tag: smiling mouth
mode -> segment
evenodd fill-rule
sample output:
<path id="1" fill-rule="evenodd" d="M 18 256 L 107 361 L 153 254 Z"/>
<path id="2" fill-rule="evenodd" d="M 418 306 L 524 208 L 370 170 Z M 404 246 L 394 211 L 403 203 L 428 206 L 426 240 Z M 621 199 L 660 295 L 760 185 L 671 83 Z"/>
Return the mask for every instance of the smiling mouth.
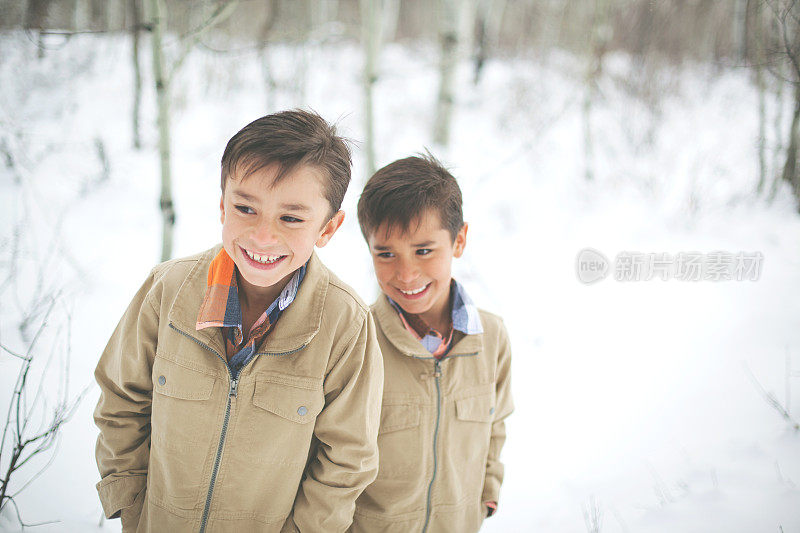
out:
<path id="1" fill-rule="evenodd" d="M 409 290 L 405 290 L 398 288 L 397 289 L 400 293 L 407 297 L 413 298 L 418 296 L 424 293 L 429 287 L 430 283 L 418 288 Z"/>
<path id="2" fill-rule="evenodd" d="M 277 262 L 286 257 L 285 255 L 277 255 L 259 254 L 240 247 L 245 253 L 248 258 L 254 262 L 261 265 L 271 265 Z"/>

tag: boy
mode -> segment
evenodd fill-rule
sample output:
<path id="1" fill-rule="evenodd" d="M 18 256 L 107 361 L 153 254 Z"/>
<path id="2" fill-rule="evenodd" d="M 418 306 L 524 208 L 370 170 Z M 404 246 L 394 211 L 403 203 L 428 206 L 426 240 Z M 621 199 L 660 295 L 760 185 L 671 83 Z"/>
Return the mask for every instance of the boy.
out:
<path id="1" fill-rule="evenodd" d="M 359 223 L 371 253 L 376 276 L 383 294 L 371 308 L 386 369 L 379 437 L 379 475 L 357 500 L 352 532 L 474 532 L 496 508 L 504 469 L 498 458 L 505 439 L 504 419 L 512 412 L 509 341 L 500 317 L 475 308 L 461 285 L 451 278 L 451 260 L 461 256 L 466 245 L 467 225 L 463 220 L 460 188 L 451 174 L 431 156 L 400 159 L 377 171 L 366 184 L 358 204 Z"/>
<path id="2" fill-rule="evenodd" d="M 302 111 L 288 111 L 260 118 L 243 128 L 229 142 L 222 157 L 221 196 L 222 246 L 191 257 L 169 261 L 155 267 L 122 318 L 94 372 L 102 392 L 94 416 L 100 431 L 95 452 L 102 479 L 97 486 L 106 517 L 121 517 L 123 531 L 199 531 L 203 532 L 344 531 L 350 526 L 356 498 L 377 473 L 376 443 L 383 373 L 370 312 L 352 290 L 330 273 L 313 252 L 314 246 L 324 247 L 342 223 L 344 215 L 339 209 L 350 178 L 351 155 L 345 143 L 319 115 Z"/>

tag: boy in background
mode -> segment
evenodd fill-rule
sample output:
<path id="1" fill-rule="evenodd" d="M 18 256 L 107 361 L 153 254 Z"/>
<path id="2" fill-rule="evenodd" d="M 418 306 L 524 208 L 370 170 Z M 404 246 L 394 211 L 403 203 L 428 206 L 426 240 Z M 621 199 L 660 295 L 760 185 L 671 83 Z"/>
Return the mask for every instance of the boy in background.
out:
<path id="1" fill-rule="evenodd" d="M 312 251 L 327 244 L 344 220 L 340 206 L 350 179 L 351 157 L 346 144 L 320 116 L 302 110 L 267 115 L 246 126 L 229 141 L 222 158 L 221 197 L 222 244 L 200 254 L 156 266 L 127 309 L 99 361 L 95 375 L 102 392 L 94 416 L 100 431 L 95 452 L 102 479 L 97 486 L 106 517 L 121 517 L 123 531 L 277 532 L 346 530 L 351 523 L 355 499 L 377 473 L 376 442 L 383 374 L 372 318 L 362 301 L 324 266 Z"/>
<path id="2" fill-rule="evenodd" d="M 499 457 L 505 438 L 504 420 L 513 410 L 510 387 L 510 345 L 501 318 L 476 308 L 461 285 L 451 277 L 451 261 L 463 255 L 468 226 L 463 220 L 461 192 L 453 176 L 431 156 L 400 159 L 377 171 L 368 181 L 358 203 L 359 223 L 370 250 L 378 283 L 383 293 L 371 307 L 386 371 L 379 436 L 379 475 L 357 500 L 352 532 L 475 532 L 496 509 L 504 470 Z"/>

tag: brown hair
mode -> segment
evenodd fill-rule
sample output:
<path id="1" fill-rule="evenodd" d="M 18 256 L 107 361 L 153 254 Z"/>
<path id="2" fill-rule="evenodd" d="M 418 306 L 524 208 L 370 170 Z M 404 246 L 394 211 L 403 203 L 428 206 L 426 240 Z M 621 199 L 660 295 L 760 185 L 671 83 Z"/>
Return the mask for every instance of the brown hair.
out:
<path id="1" fill-rule="evenodd" d="M 362 233 L 366 239 L 385 222 L 388 228 L 399 227 L 402 232 L 407 232 L 412 222 L 428 210 L 433 209 L 439 214 L 442 227 L 448 230 L 454 241 L 458 232 L 463 227 L 462 198 L 461 191 L 453 175 L 436 159 L 428 153 L 397 160 L 378 170 L 367 182 L 358 203 L 358 218 Z"/>
<path id="2" fill-rule="evenodd" d="M 339 210 L 351 177 L 351 154 L 346 140 L 336 134 L 335 126 L 328 123 L 315 112 L 296 109 L 268 115 L 257 119 L 244 127 L 229 140 L 224 151 L 221 162 L 221 188 L 224 193 L 227 178 L 244 179 L 264 167 L 276 165 L 277 171 L 274 179 L 276 183 L 300 166 L 309 165 L 323 171 L 327 179 L 324 189 L 324 194 L 330 205 L 332 215 Z"/>

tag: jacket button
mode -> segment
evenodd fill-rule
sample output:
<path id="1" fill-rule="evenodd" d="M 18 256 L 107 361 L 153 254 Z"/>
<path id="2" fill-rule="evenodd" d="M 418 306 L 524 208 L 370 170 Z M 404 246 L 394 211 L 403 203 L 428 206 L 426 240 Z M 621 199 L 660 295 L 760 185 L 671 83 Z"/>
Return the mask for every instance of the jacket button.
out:
<path id="1" fill-rule="evenodd" d="M 165 376 L 161 375 L 160 377 L 159 375 L 158 381 L 159 385 L 165 385 L 166 381 L 166 380 Z"/>
<path id="2" fill-rule="evenodd" d="M 494 414 L 495 410 L 494 406 L 493 408 L 492 406 L 489 411 L 489 414 Z"/>
<path id="3" fill-rule="evenodd" d="M 297 411 L 298 415 L 302 416 L 306 415 L 308 411 L 306 407 L 304 406 L 300 406 Z"/>

